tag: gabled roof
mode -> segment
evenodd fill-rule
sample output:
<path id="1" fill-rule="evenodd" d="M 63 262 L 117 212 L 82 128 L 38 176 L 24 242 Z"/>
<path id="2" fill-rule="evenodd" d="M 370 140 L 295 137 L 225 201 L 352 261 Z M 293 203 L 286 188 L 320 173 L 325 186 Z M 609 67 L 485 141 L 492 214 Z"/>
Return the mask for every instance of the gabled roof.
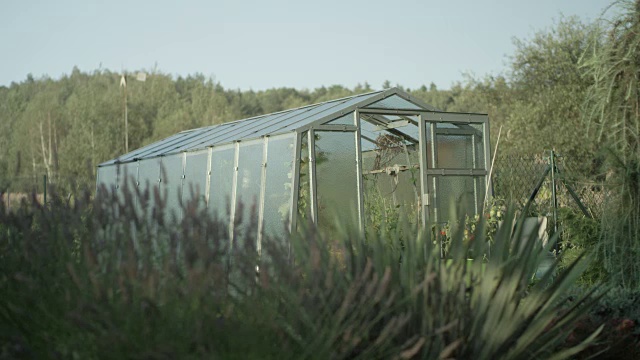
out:
<path id="1" fill-rule="evenodd" d="M 122 163 L 172 154 L 187 151 L 192 151 L 234 142 L 258 138 L 268 135 L 274 135 L 298 131 L 303 131 L 315 125 L 322 124 L 350 113 L 357 108 L 378 108 L 387 109 L 432 111 L 434 108 L 421 102 L 402 90 L 395 88 L 368 93 L 306 106 L 302 107 L 221 124 L 181 132 L 128 153 L 99 165 L 103 166 L 118 163 Z"/>

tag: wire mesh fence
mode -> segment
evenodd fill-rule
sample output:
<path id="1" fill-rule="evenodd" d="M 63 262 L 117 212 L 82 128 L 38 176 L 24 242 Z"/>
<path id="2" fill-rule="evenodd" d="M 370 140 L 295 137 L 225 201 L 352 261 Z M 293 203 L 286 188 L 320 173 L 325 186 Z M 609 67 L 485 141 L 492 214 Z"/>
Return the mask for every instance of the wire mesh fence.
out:
<path id="1" fill-rule="evenodd" d="M 558 208 L 571 208 L 581 211 L 580 203 L 589 215 L 598 218 L 602 212 L 607 195 L 604 176 L 599 173 L 599 165 L 595 159 L 589 158 L 568 158 L 554 154 L 555 167 L 552 172 L 552 152 L 532 156 L 498 155 L 495 160 L 493 180 L 494 195 L 502 198 L 523 208 L 539 184 L 539 192 L 532 200 L 530 215 L 537 216 L 550 216 L 554 210 L 553 197 L 553 184 L 555 181 L 557 204 Z"/>

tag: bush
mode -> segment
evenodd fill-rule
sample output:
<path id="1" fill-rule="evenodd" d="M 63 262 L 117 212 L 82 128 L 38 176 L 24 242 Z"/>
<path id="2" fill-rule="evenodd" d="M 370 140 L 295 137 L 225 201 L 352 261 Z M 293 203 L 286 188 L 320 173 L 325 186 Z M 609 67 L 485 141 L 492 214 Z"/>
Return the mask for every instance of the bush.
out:
<path id="1" fill-rule="evenodd" d="M 578 322 L 565 342 L 564 346 L 572 346 L 582 341 L 596 329 L 603 327 L 602 331 L 592 346 L 578 355 L 575 359 L 588 359 L 597 356 L 598 359 L 640 359 L 640 310 L 637 305 L 640 300 L 640 291 L 617 287 L 611 289 L 599 300 L 588 314 Z M 584 290 L 576 289 L 577 294 Z"/>
<path id="2" fill-rule="evenodd" d="M 586 252 L 588 252 L 591 258 L 589 265 L 578 281 L 582 286 L 592 286 L 603 282 L 607 276 L 600 242 L 601 234 L 601 220 L 589 218 L 577 210 L 572 208 L 561 208 L 558 212 L 558 221 L 560 225 L 562 252 L 561 267 L 565 267 L 572 263 L 577 258 Z"/>
<path id="3" fill-rule="evenodd" d="M 594 337 L 562 348 L 575 323 L 598 299 L 590 295 L 572 301 L 567 311 L 560 308 L 567 302 L 567 292 L 585 265 L 579 260 L 552 280 L 552 270 L 534 285 L 529 284 L 544 251 L 530 241 L 523 244 L 512 243 L 512 232 L 502 229 L 496 233 L 488 261 L 467 263 L 467 252 L 486 253 L 485 222 L 478 222 L 475 242 L 463 243 L 463 233 L 452 234 L 448 260 L 443 260 L 429 232 L 421 231 L 400 218 L 398 229 L 403 234 L 401 246 L 389 246 L 398 236 L 373 232 L 361 234 L 358 227 L 339 220 L 330 239 L 309 224 L 288 239 L 265 239 L 258 249 L 255 242 L 256 224 L 252 223 L 230 241 L 226 225 L 210 219 L 206 210 L 189 203 L 183 206 L 184 216 L 180 222 L 163 212 L 163 199 L 157 194 L 141 193 L 137 202 L 131 194 L 122 198 L 102 193 L 94 203 L 86 196 L 71 204 L 54 199 L 47 208 L 33 203 L 14 213 L 0 207 L 0 258 L 0 358 L 244 358 L 473 358 L 477 359 L 544 358 L 566 358 L 584 349 Z M 156 209 L 144 208 L 150 196 L 155 197 Z M 505 221 L 513 221 L 513 212 L 507 212 Z M 520 238 L 518 225 L 513 238 Z"/>

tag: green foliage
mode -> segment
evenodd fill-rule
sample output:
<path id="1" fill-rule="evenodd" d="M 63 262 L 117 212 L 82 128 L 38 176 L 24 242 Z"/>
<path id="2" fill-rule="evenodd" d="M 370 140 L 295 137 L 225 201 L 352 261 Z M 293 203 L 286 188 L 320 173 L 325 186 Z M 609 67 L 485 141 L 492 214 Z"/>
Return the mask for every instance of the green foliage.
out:
<path id="1" fill-rule="evenodd" d="M 578 282 L 584 286 L 593 286 L 603 282 L 607 277 L 606 269 L 604 265 L 602 249 L 600 248 L 601 226 L 600 220 L 587 217 L 579 211 L 573 208 L 560 208 L 558 212 L 558 221 L 560 225 L 560 231 L 562 242 L 562 248 L 561 267 L 566 267 L 585 253 L 589 253 L 591 260 L 589 266 L 582 275 Z"/>
<path id="2" fill-rule="evenodd" d="M 640 355 L 640 326 L 640 313 L 637 305 L 640 298 L 640 294 L 637 289 L 625 289 L 617 287 L 611 289 L 597 302 L 588 315 L 578 322 L 569 337 L 565 340 L 565 344 L 574 344 L 579 342 L 599 327 L 603 327 L 600 339 L 592 347 L 577 355 L 575 359 L 609 359 L 636 360 Z"/>
<path id="3" fill-rule="evenodd" d="M 434 227 L 435 232 L 437 229 L 437 239 L 443 247 L 443 255 L 448 256 L 452 242 L 452 237 L 461 231 L 463 243 L 469 246 L 472 242 L 476 241 L 476 234 L 482 228 L 482 239 L 487 242 L 487 246 L 490 247 L 498 230 L 506 215 L 506 204 L 503 198 L 497 197 L 493 197 L 488 200 L 486 205 L 483 210 L 483 214 L 482 218 L 478 215 L 473 216 L 465 215 L 464 222 L 461 227 L 460 221 L 449 221 L 443 226 L 438 228 Z M 488 253 L 468 253 L 469 257 L 481 259 L 485 258 Z"/>
<path id="4" fill-rule="evenodd" d="M 574 324 L 598 297 L 568 300 L 566 291 L 581 273 L 582 260 L 571 265 L 552 282 L 548 273 L 539 284 L 528 286 L 544 251 L 529 241 L 521 245 L 513 242 L 511 230 L 499 229 L 494 238 L 491 255 L 486 263 L 466 261 L 467 251 L 484 252 L 487 245 L 483 221 L 477 225 L 477 241 L 465 245 L 461 234 L 453 235 L 449 260 L 442 259 L 429 234 L 401 221 L 397 229 L 385 235 L 372 228 L 366 235 L 346 221 L 337 223 L 331 238 L 308 225 L 288 239 L 264 239 L 261 257 L 256 250 L 255 225 L 251 220 L 244 233 L 236 233 L 231 247 L 226 225 L 212 221 L 205 210 L 190 202 L 183 204 L 184 217 L 179 224 L 163 213 L 164 199 L 158 194 L 141 193 L 137 206 L 131 193 L 119 198 L 100 190 L 95 203 L 85 196 L 70 204 L 55 196 L 47 208 L 33 202 L 12 213 L 0 206 L 0 347 L 3 357 L 38 358 L 322 358 L 473 358 L 478 359 L 567 358 L 585 348 L 594 338 L 570 347 L 560 346 Z M 389 246 L 400 231 L 403 235 L 403 246 Z M 149 197 L 155 197 L 156 208 L 147 208 Z M 513 212 L 506 212 L 505 222 L 513 221 Z M 521 225 L 517 225 L 513 237 L 518 239 Z M 290 242 L 293 258 L 287 257 Z M 558 313 L 562 304 L 570 308 Z"/>
<path id="5" fill-rule="evenodd" d="M 640 324 L 640 309 L 637 305 L 640 300 L 640 290 L 636 289 L 613 288 L 607 292 L 607 294 L 598 301 L 591 312 L 592 315 L 604 320 L 619 318 L 624 318 L 632 320 L 636 325 Z M 640 328 L 636 328 L 636 333 L 640 332 Z"/>
<path id="6" fill-rule="evenodd" d="M 591 81 L 583 76 L 584 70 L 578 66 L 581 58 L 589 55 L 591 40 L 598 29 L 595 24 L 585 24 L 574 18 L 561 18 L 551 29 L 537 33 L 527 41 L 515 40 L 516 50 L 512 57 L 511 78 L 515 101 L 510 109 L 505 147 L 527 153 L 553 148 L 568 156 L 582 155 L 586 152 L 592 154 L 595 150 L 594 144 L 587 136 L 587 131 L 580 131 L 583 126 L 581 112 L 585 94 Z"/>
<path id="7" fill-rule="evenodd" d="M 387 234 L 392 233 L 397 230 L 400 219 L 401 210 L 400 209 L 401 205 L 394 205 L 391 200 L 383 196 L 378 188 L 372 185 L 368 190 L 367 193 L 366 223 L 378 232 Z"/>
<path id="8" fill-rule="evenodd" d="M 606 144 L 605 148 L 609 151 L 608 162 L 605 166 L 611 183 L 615 185 L 607 213 L 603 220 L 603 249 L 605 265 L 613 281 L 628 287 L 638 286 L 640 277 L 640 268 L 635 260 L 640 253 L 640 136 L 638 130 L 640 126 L 640 1 L 623 0 L 615 2 L 613 8 L 617 10 L 608 27 L 593 40 L 594 48 L 593 55 L 582 60 L 582 65 L 592 83 L 584 102 L 585 106 L 584 116 L 592 130 L 596 130 L 598 139 Z"/>
<path id="9" fill-rule="evenodd" d="M 0 87 L 0 147 L 4 150 L 0 156 L 0 190 L 7 189 L 12 192 L 30 192 L 44 174 L 61 189 L 72 192 L 85 187 L 94 187 L 96 165 L 124 153 L 124 109 L 125 95 L 120 83 L 121 74 L 102 69 L 87 73 L 74 68 L 71 73 L 58 80 L 28 77 L 24 82 L 7 87 Z M 144 82 L 136 81 L 134 76 L 127 76 L 128 139 L 130 151 L 181 131 L 231 121 L 370 91 L 370 87 L 360 85 L 351 90 L 339 85 L 318 88 L 312 91 L 281 88 L 255 92 L 226 89 L 212 79 L 199 74 L 176 78 L 154 70 L 148 74 Z"/>

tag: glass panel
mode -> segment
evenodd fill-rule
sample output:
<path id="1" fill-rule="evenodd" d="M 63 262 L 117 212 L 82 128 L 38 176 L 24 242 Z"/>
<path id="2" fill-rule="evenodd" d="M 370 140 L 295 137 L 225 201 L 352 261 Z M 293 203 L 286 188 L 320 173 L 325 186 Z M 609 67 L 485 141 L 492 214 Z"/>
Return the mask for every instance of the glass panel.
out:
<path id="1" fill-rule="evenodd" d="M 140 195 L 139 201 L 140 209 L 147 211 L 149 217 L 150 217 L 155 206 L 156 202 L 155 196 L 159 193 L 160 163 L 159 158 L 153 158 L 139 161 L 138 176 L 138 184 Z"/>
<path id="2" fill-rule="evenodd" d="M 180 146 L 177 150 L 179 151 L 192 149 L 214 144 L 218 142 L 214 141 L 211 141 L 211 139 L 219 137 L 233 130 L 238 124 L 238 122 L 234 122 L 232 123 L 226 123 L 207 128 L 207 131 L 203 132 L 196 137 L 190 139 L 180 144 Z"/>
<path id="3" fill-rule="evenodd" d="M 247 119 L 240 122 L 234 123 L 238 125 L 229 131 L 225 132 L 224 134 L 220 133 L 210 139 L 209 142 L 216 143 L 222 143 L 231 141 L 236 140 L 241 140 L 247 138 L 255 138 L 255 136 L 244 136 L 241 134 L 246 134 L 251 132 L 255 128 L 259 125 L 264 125 L 263 121 L 268 121 L 269 117 L 265 118 L 262 117 L 254 119 Z"/>
<path id="4" fill-rule="evenodd" d="M 182 191 L 183 163 L 184 154 L 180 153 L 163 157 L 161 159 L 162 168 L 161 173 L 161 193 L 165 203 L 164 213 L 166 219 L 171 219 L 175 214 L 177 222 L 181 221 L 182 215 L 182 208 L 180 204 Z"/>
<path id="5" fill-rule="evenodd" d="M 484 145 L 483 129 L 482 124 L 469 124 L 476 130 L 476 134 L 473 139 L 475 147 L 475 168 L 482 169 L 486 169 L 485 158 L 485 149 Z"/>
<path id="6" fill-rule="evenodd" d="M 234 236 L 234 246 L 244 246 L 241 240 L 248 237 L 248 231 L 252 232 L 258 229 L 251 227 L 257 225 L 259 206 L 263 156 L 263 150 L 264 144 L 263 140 L 257 140 L 244 143 L 241 143 L 239 150 L 238 167 L 236 190 L 236 204 Z"/>
<path id="7" fill-rule="evenodd" d="M 136 202 L 137 198 L 136 193 L 138 174 L 138 162 L 131 162 L 131 163 L 118 164 L 118 197 L 120 202 L 124 202 L 127 195 L 130 197 L 129 201 L 131 206 L 136 206 Z"/>
<path id="8" fill-rule="evenodd" d="M 469 176 L 436 176 L 436 182 L 437 186 L 436 191 L 436 198 L 438 218 L 438 223 L 443 223 L 454 219 L 458 219 L 465 215 L 473 216 L 479 213 L 484 194 L 484 176 L 475 177 Z M 455 212 L 460 209 L 462 214 Z"/>
<path id="9" fill-rule="evenodd" d="M 192 136 L 200 130 L 195 130 L 193 131 L 185 132 L 181 132 L 165 139 L 148 145 L 140 149 L 135 150 L 129 153 L 122 157 L 122 160 L 131 160 L 135 158 L 141 158 L 139 159 L 147 158 L 166 152 L 165 150 L 172 148 L 176 146 Z"/>
<path id="10" fill-rule="evenodd" d="M 339 218 L 351 220 L 355 219 L 357 208 L 356 158 L 355 137 L 353 132 L 318 132 L 316 134 L 316 146 L 315 150 L 316 158 L 317 191 L 318 211 L 318 226 L 326 230 L 331 230 L 335 219 Z"/>
<path id="11" fill-rule="evenodd" d="M 98 168 L 97 182 L 99 191 L 110 191 L 114 191 L 116 187 L 117 181 L 117 166 L 108 165 L 104 166 Z"/>
<path id="12" fill-rule="evenodd" d="M 411 145 L 403 146 L 404 141 L 400 138 L 383 131 L 378 142 L 374 151 L 363 152 L 363 174 L 365 181 L 365 210 L 368 226 L 378 227 L 383 225 L 382 221 L 393 221 L 393 217 L 398 215 L 401 210 L 411 219 L 418 220 L 418 195 L 420 191 L 419 154 L 416 150 L 417 146 Z"/>
<path id="13" fill-rule="evenodd" d="M 205 189 L 208 176 L 208 150 L 199 152 L 191 152 L 186 154 L 185 175 L 182 192 L 182 198 L 185 204 L 186 205 L 193 201 L 198 201 L 198 206 L 206 206 Z"/>
<path id="14" fill-rule="evenodd" d="M 310 107 L 308 111 L 285 121 L 280 122 L 276 125 L 264 130 L 255 133 L 255 136 L 266 134 L 276 134 L 296 129 L 327 116 L 337 113 L 353 105 L 355 105 L 369 97 L 377 95 L 375 94 L 368 94 L 359 96 L 351 98 L 333 101 Z"/>
<path id="15" fill-rule="evenodd" d="M 177 152 L 177 149 L 181 147 L 181 145 L 190 140 L 209 130 L 208 128 L 199 128 L 201 129 L 196 129 L 186 132 L 180 133 L 184 135 L 178 140 L 164 146 L 157 148 L 150 152 L 140 155 L 146 157 L 155 156 Z"/>
<path id="16" fill-rule="evenodd" d="M 458 129 L 458 126 L 452 123 L 446 123 L 439 122 L 435 124 L 438 129 Z"/>
<path id="17" fill-rule="evenodd" d="M 175 141 L 185 134 L 179 133 L 170 136 L 170 137 L 164 139 L 150 144 L 137 149 L 133 150 L 128 153 L 121 156 L 119 160 L 124 161 L 130 160 L 137 157 L 141 154 L 145 153 L 158 146 Z"/>
<path id="18" fill-rule="evenodd" d="M 311 106 L 307 107 L 288 111 L 278 114 L 273 114 L 267 117 L 259 119 L 259 121 L 252 122 L 251 126 L 245 127 L 242 132 L 238 133 L 234 136 L 238 139 L 255 138 L 262 134 L 271 134 L 278 128 L 282 126 L 280 124 L 285 122 L 289 119 L 310 110 Z M 216 142 L 222 141 L 221 138 L 216 138 Z"/>
<path id="19" fill-rule="evenodd" d="M 118 188 L 122 191 L 127 186 L 130 192 L 136 187 L 138 174 L 138 162 L 131 162 L 131 163 L 118 164 Z"/>
<path id="20" fill-rule="evenodd" d="M 397 95 L 393 95 L 382 100 L 376 102 L 365 107 L 366 108 L 376 108 L 395 109 L 399 109 L 418 110 L 422 109 L 422 108 L 404 99 Z"/>
<path id="21" fill-rule="evenodd" d="M 289 220 L 291 193 L 291 189 L 293 178 L 293 165 L 294 157 L 295 137 L 287 136 L 289 137 L 276 139 L 270 138 L 268 144 L 265 190 L 263 221 L 263 228 L 266 238 L 283 239 L 286 231 L 285 225 Z"/>
<path id="22" fill-rule="evenodd" d="M 451 168 L 458 169 L 469 169 L 474 167 L 473 149 L 472 136 L 468 135 L 446 135 L 436 134 L 437 158 L 437 167 L 447 169 Z"/>
<path id="23" fill-rule="evenodd" d="M 347 114 L 338 118 L 325 123 L 325 124 L 330 125 L 354 125 L 354 116 L 351 112 Z"/>
<path id="24" fill-rule="evenodd" d="M 369 118 L 361 120 L 361 131 L 362 135 L 375 140 L 380 136 L 385 136 L 388 134 L 392 134 L 396 136 L 406 135 L 407 137 L 403 138 L 406 144 L 413 144 L 413 141 L 409 140 L 409 137 L 417 142 L 419 138 L 419 130 L 417 126 L 412 123 L 393 129 L 386 130 L 382 127 L 384 123 L 393 123 L 384 117 L 376 117 L 380 120 Z"/>
<path id="25" fill-rule="evenodd" d="M 212 153 L 211 166 L 210 195 L 208 208 L 211 215 L 225 224 L 229 222 L 230 218 L 230 207 L 233 177 L 235 171 L 234 167 L 235 153 L 235 145 L 225 146 L 227 147 L 214 148 Z"/>

